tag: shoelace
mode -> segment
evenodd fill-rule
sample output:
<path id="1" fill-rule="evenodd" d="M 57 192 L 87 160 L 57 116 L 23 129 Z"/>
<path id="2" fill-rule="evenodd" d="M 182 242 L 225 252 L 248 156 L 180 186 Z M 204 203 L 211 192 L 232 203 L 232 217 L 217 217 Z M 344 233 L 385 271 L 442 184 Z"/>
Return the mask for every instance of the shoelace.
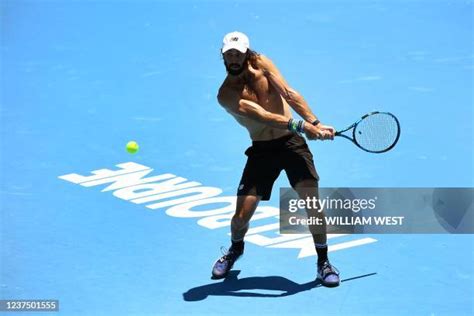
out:
<path id="1" fill-rule="evenodd" d="M 330 261 L 326 261 L 323 265 L 321 270 L 323 275 L 325 275 L 329 273 L 336 273 L 334 274 L 339 275 L 339 271 L 328 262 Z"/>
<path id="2" fill-rule="evenodd" d="M 227 255 L 228 251 L 228 249 L 226 247 L 222 246 L 221 245 L 220 250 L 223 256 Z"/>
<path id="3" fill-rule="evenodd" d="M 230 250 L 223 246 L 222 245 L 220 249 L 222 254 L 223 255 L 220 260 L 222 263 L 225 260 L 235 260 L 236 255 L 235 252 Z"/>

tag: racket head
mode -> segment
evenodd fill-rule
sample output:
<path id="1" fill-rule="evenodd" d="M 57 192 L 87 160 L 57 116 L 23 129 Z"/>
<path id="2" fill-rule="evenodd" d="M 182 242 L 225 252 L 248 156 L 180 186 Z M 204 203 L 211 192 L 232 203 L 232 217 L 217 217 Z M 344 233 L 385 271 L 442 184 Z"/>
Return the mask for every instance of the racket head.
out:
<path id="1" fill-rule="evenodd" d="M 367 152 L 374 153 L 383 153 L 392 149 L 397 143 L 400 137 L 401 131 L 399 120 L 392 113 L 375 111 L 368 113 L 362 117 L 359 121 L 355 123 L 352 132 L 352 140 L 358 147 Z"/>

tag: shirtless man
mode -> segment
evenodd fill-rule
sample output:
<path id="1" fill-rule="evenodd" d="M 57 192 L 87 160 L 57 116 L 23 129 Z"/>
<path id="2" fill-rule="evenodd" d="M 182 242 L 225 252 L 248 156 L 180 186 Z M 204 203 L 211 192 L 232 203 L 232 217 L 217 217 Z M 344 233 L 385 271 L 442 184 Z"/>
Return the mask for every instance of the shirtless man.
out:
<path id="1" fill-rule="evenodd" d="M 260 200 L 269 200 L 273 184 L 282 170 L 285 170 L 291 185 L 298 193 L 301 198 L 308 197 L 308 192 L 318 198 L 318 183 L 319 177 L 314 166 L 313 157 L 301 133 L 311 140 L 319 140 L 334 139 L 334 127 L 322 125 L 299 93 L 290 87 L 270 59 L 249 49 L 249 38 L 241 32 L 232 32 L 224 36 L 222 51 L 223 59 L 228 74 L 218 92 L 218 101 L 222 107 L 247 129 L 252 140 L 252 145 L 245 153 L 248 157 L 237 192 L 237 207 L 231 222 L 231 246 L 227 252 L 215 262 L 212 272 L 213 278 L 222 278 L 226 276 L 237 259 L 244 253 L 244 237 L 248 229 L 250 220 Z M 327 235 L 311 231 L 318 256 L 317 274 L 323 285 L 330 286 L 339 286 L 339 273 L 329 262 L 327 254 Z M 299 121 L 292 118 L 290 106 L 304 119 Z M 323 212 L 314 215 L 324 216 Z"/>

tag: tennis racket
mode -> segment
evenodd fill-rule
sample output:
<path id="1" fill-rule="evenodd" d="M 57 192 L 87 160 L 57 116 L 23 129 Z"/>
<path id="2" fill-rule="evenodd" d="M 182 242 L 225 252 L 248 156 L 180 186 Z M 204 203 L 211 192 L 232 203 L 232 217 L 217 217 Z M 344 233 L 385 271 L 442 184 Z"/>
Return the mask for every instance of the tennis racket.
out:
<path id="1" fill-rule="evenodd" d="M 335 136 L 339 136 L 348 139 L 364 151 L 372 153 L 383 153 L 389 151 L 395 146 L 399 139 L 401 130 L 398 119 L 392 114 L 387 112 L 371 112 L 363 116 L 356 122 L 345 129 L 335 133 Z M 346 132 L 350 135 L 345 134 Z"/>

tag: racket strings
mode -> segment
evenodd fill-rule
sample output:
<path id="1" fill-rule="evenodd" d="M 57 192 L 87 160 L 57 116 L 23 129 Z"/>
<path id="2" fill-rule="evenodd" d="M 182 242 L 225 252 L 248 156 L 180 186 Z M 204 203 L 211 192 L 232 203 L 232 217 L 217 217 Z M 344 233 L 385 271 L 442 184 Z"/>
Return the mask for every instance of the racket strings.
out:
<path id="1" fill-rule="evenodd" d="M 387 150 L 397 141 L 399 134 L 399 124 L 393 116 L 385 113 L 376 113 L 368 116 L 360 122 L 357 125 L 354 132 L 356 142 L 362 147 L 369 151 L 380 152 Z"/>

